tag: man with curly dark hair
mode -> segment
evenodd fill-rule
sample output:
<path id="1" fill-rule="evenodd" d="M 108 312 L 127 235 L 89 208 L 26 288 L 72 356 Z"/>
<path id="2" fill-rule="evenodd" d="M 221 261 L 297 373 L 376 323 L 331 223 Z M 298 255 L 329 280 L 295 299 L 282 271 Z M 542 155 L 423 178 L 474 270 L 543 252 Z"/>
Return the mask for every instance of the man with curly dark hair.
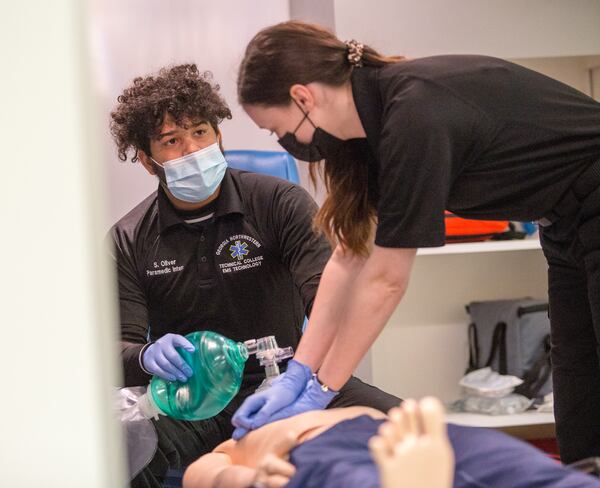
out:
<path id="1" fill-rule="evenodd" d="M 168 380 L 186 381 L 192 372 L 175 348 L 195 348 L 183 335 L 199 330 L 212 330 L 237 341 L 274 335 L 281 346 L 298 346 L 304 318 L 311 311 L 321 273 L 332 251 L 326 239 L 312 230 L 312 219 L 318 207 L 302 187 L 274 177 L 230 169 L 223 154 L 219 123 L 232 115 L 208 73 L 200 73 L 195 65 L 187 64 L 160 70 L 155 76 L 139 77 L 122 93 L 112 114 L 111 131 L 117 145 L 120 159 L 139 160 L 145 169 L 159 179 L 159 188 L 111 228 L 118 281 L 122 355 L 125 386 L 147 385 L 153 374 Z M 189 422 L 162 417 L 155 423 L 159 440 L 157 452 L 149 466 L 136 476 L 131 486 L 160 486 L 168 468 L 182 468 L 233 435 L 231 417 L 241 402 L 255 390 L 265 375 L 255 358 L 248 359 L 240 392 L 221 414 L 203 421 Z M 365 405 L 386 412 L 400 400 L 352 377 L 331 402 L 330 407 Z M 311 376 L 309 368 L 291 359 L 283 376 Z"/>
<path id="2" fill-rule="evenodd" d="M 157 76 L 139 77 L 134 79 L 132 85 L 124 90 L 123 94 L 118 97 L 119 104 L 111 114 L 111 132 L 117 145 L 119 158 L 126 162 L 129 150 L 134 150 L 133 163 L 139 159 L 144 163 L 145 156 L 151 154 L 150 139 L 159 135 L 158 131 L 163 123 L 165 114 L 168 114 L 172 124 L 182 125 L 183 119 L 202 120 L 209 123 L 218 135 L 218 126 L 222 120 L 232 118 L 229 108 L 218 92 L 219 85 L 212 86 L 210 82 L 211 76 L 209 72 L 201 74 L 193 63 L 160 70 Z"/>

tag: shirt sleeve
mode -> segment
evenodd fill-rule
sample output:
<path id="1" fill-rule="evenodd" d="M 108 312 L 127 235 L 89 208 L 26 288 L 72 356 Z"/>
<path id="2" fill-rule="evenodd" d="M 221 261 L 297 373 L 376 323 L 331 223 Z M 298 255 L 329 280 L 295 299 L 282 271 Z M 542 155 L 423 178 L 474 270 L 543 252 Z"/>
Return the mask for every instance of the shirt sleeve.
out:
<path id="1" fill-rule="evenodd" d="M 445 242 L 445 229 L 444 214 L 454 174 L 458 167 L 467 164 L 472 152 L 471 143 L 481 116 L 476 108 L 471 106 L 448 90 L 424 79 L 402 84 L 401 88 L 388 99 L 383 115 L 381 137 L 378 147 L 378 183 L 380 196 L 377 207 L 378 221 L 375 244 L 385 247 L 410 248 L 442 246 Z"/>
<path id="2" fill-rule="evenodd" d="M 111 256 L 116 267 L 117 275 L 120 328 L 120 351 L 123 365 L 124 381 L 125 386 L 133 386 L 146 385 L 152 377 L 142 369 L 140 362 L 140 353 L 147 343 L 148 325 L 148 312 L 146 300 L 136 270 L 131 243 L 123 232 L 117 229 L 113 228 L 110 234 L 110 241 Z"/>
<path id="3" fill-rule="evenodd" d="M 302 187 L 295 185 L 284 190 L 273 208 L 273 220 L 276 236 L 283 262 L 290 271 L 294 282 L 301 294 L 306 315 L 309 317 L 323 270 L 331 255 L 331 247 L 325 236 L 313 229 L 313 219 L 318 209 L 316 202 Z"/>

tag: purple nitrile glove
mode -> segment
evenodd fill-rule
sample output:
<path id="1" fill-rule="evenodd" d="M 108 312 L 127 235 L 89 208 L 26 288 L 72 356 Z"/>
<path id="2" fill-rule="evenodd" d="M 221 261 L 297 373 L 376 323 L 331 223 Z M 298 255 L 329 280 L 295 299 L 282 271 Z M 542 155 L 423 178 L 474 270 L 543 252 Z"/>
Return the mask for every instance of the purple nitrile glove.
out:
<path id="1" fill-rule="evenodd" d="M 309 367 L 293 359 L 288 362 L 286 371 L 273 380 L 270 387 L 248 397 L 233 415 L 232 424 L 236 427 L 231 438 L 238 440 L 249 431 L 267 423 L 268 419 L 272 414 L 294 402 L 303 391 L 312 374 Z"/>
<path id="2" fill-rule="evenodd" d="M 193 372 L 190 366 L 185 361 L 176 349 L 176 347 L 183 348 L 189 352 L 193 352 L 195 349 L 194 345 L 182 335 L 169 333 L 163 336 L 142 351 L 141 363 L 144 369 L 151 374 L 159 377 L 168 381 L 173 381 L 177 380 L 184 382 L 192 376 Z"/>
<path id="3" fill-rule="evenodd" d="M 324 389 L 315 376 L 313 376 L 300 396 L 290 405 L 276 412 L 269 417 L 265 423 L 269 423 L 312 410 L 318 410 L 325 409 L 327 406 L 339 392 L 329 389 Z M 251 425 L 253 429 L 260 426 Z"/>

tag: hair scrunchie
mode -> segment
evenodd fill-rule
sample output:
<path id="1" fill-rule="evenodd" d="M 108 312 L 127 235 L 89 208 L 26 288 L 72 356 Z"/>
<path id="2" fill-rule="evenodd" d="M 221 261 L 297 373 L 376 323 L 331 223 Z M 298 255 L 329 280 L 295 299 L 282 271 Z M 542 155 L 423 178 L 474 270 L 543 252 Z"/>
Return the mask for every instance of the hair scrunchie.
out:
<path id="1" fill-rule="evenodd" d="M 349 62 L 352 66 L 359 67 L 363 67 L 362 56 L 363 58 L 364 45 L 353 39 L 349 41 L 344 41 L 348 51 L 347 58 Z"/>

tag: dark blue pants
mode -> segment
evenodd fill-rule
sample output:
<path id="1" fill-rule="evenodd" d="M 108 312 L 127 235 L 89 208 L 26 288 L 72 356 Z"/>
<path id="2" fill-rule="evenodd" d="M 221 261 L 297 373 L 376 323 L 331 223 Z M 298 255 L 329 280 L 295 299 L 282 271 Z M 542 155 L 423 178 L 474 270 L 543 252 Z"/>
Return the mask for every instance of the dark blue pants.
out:
<path id="1" fill-rule="evenodd" d="M 448 425 L 448 433 L 455 457 L 454 488 L 600 488 L 600 480 L 565 467 L 530 445 L 495 430 Z M 298 470 L 286 488 L 375 488 L 380 486 L 376 465 L 370 455 L 367 442 L 383 421 L 362 416 L 338 424 L 318 436 L 295 448 L 289 457 Z M 435 460 L 431 459 L 431 467 L 435 470 Z M 403 488 L 400 483 L 397 488 Z"/>
<path id="2" fill-rule="evenodd" d="M 600 456 L 600 364 L 599 360 L 600 328 L 600 161 L 584 172 L 558 205 L 551 225 L 539 228 L 543 251 L 549 264 L 548 273 L 550 314 L 552 346 L 551 354 L 553 373 L 554 403 L 557 436 L 561 458 L 566 463 L 593 456 Z"/>

